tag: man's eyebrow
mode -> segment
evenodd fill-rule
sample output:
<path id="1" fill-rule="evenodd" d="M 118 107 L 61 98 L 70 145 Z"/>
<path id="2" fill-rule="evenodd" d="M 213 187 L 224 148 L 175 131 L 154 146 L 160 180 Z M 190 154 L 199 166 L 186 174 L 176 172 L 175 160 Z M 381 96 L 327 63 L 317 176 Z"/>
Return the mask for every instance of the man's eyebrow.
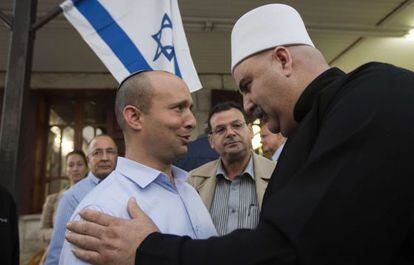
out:
<path id="1" fill-rule="evenodd" d="M 170 104 L 169 107 L 169 108 L 173 108 L 179 106 L 190 106 L 193 104 L 189 102 L 189 101 L 185 99 L 177 102 L 175 102 Z"/>
<path id="2" fill-rule="evenodd" d="M 243 121 L 239 119 L 235 119 L 227 123 L 221 123 L 216 126 L 217 127 L 221 126 L 225 126 L 229 124 L 233 124 L 237 122 L 243 123 Z"/>

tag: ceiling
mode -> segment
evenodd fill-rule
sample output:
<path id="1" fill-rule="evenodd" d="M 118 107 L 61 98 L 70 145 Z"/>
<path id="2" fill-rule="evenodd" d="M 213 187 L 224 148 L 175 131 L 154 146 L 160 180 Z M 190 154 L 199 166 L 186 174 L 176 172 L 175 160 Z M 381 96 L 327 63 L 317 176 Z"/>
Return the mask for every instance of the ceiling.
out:
<path id="1" fill-rule="evenodd" d="M 315 45 L 321 50 L 330 64 L 348 71 L 368 61 L 383 61 L 414 70 L 414 41 L 406 40 L 403 36 L 410 28 L 414 28 L 414 0 L 346 0 L 292 0 L 279 2 L 291 5 L 301 13 Z M 178 0 L 190 48 L 194 62 L 199 73 L 228 73 L 230 66 L 230 30 L 236 19 L 252 8 L 275 1 L 243 0 Z M 40 72 L 108 72 L 104 66 L 67 21 L 61 14 L 37 32 L 33 64 L 33 71 Z M 0 71 L 5 71 L 10 32 L 0 21 Z M 59 4 L 63 0 L 38 0 L 38 17 L 42 16 Z M 13 0 L 0 0 L 0 10 L 9 15 L 12 14 Z"/>

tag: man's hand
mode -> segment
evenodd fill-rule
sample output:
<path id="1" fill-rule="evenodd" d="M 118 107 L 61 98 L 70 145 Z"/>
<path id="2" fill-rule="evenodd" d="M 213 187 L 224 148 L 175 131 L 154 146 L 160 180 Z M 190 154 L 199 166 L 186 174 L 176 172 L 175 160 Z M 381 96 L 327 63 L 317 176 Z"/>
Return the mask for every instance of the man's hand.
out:
<path id="1" fill-rule="evenodd" d="M 90 210 L 81 211 L 80 215 L 85 221 L 74 221 L 67 224 L 69 232 L 65 238 L 77 247 L 73 251 L 75 256 L 89 263 L 100 265 L 133 265 L 135 262 L 136 249 L 148 235 L 159 230 L 149 217 L 141 210 L 134 199 L 130 198 L 128 202 L 128 211 L 133 220 L 128 220 L 114 217 L 98 212 Z"/>

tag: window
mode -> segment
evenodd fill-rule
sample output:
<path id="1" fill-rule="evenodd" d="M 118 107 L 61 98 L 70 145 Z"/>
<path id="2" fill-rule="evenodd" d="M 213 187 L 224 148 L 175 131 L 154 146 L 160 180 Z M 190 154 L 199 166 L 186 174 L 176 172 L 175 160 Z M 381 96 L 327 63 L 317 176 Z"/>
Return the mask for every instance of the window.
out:
<path id="1" fill-rule="evenodd" d="M 86 97 L 80 95 L 77 97 L 70 96 L 69 98 L 63 97 L 52 97 L 48 98 L 48 119 L 46 157 L 45 162 L 45 190 L 46 194 L 54 193 L 69 185 L 66 175 L 66 155 L 74 149 L 83 150 L 87 155 L 87 148 L 88 144 L 96 135 L 105 134 L 113 135 L 117 131 L 117 127 L 113 112 L 114 97 L 111 92 L 111 96 L 106 96 Z"/>

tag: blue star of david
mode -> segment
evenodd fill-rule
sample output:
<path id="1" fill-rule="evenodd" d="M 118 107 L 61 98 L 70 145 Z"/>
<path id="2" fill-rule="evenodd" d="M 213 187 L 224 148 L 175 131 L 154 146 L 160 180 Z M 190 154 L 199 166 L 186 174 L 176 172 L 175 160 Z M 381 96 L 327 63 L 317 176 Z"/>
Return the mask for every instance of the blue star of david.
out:
<path id="1" fill-rule="evenodd" d="M 170 62 L 174 57 L 174 47 L 171 45 L 163 45 L 161 42 L 163 29 L 169 28 L 173 29 L 172 23 L 168 15 L 164 14 L 161 24 L 160 30 L 155 34 L 151 36 L 157 43 L 158 45 L 156 53 L 154 57 L 153 61 L 155 61 L 162 55 L 164 55 Z"/>

